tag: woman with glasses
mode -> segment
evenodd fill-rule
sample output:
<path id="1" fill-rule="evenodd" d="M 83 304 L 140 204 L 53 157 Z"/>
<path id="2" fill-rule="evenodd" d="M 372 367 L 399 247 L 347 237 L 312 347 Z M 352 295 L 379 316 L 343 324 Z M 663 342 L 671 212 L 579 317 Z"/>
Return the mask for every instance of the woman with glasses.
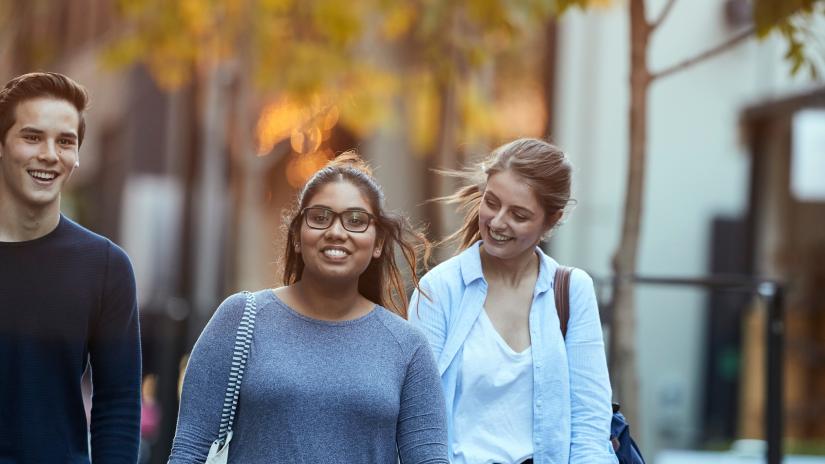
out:
<path id="1" fill-rule="evenodd" d="M 437 360 L 447 407 L 450 454 L 452 464 L 531 463 L 542 464 L 581 463 L 616 464 L 610 440 L 611 394 L 600 321 L 592 279 L 584 272 L 576 269 L 569 276 L 569 323 L 564 337 L 554 302 L 554 281 L 558 264 L 538 247 L 559 222 L 570 200 L 572 166 L 562 150 L 542 140 L 521 139 L 502 145 L 472 171 L 459 173 L 469 184 L 443 200 L 460 205 L 467 214 L 460 229 L 451 237 L 459 243 L 459 254 L 431 270 L 420 282 L 425 295 L 415 291 L 410 308 L 410 320 L 425 332 Z"/>
<path id="2" fill-rule="evenodd" d="M 229 462 L 256 463 L 288 462 L 307 463 L 447 463 L 445 408 L 437 370 L 426 339 L 406 322 L 406 293 L 395 251 L 399 250 L 413 283 L 417 285 L 416 263 L 428 244 L 403 218 L 385 211 L 383 193 L 367 167 L 355 154 L 344 154 L 311 177 L 298 196 L 297 205 L 288 222 L 283 275 L 284 287 L 256 292 L 257 312 L 251 349 L 242 382 L 229 453 Z M 244 308 L 246 298 L 238 293 L 222 303 L 195 344 L 186 372 L 171 463 L 204 462 L 218 431 L 225 390 L 230 373 L 234 336 Z"/>

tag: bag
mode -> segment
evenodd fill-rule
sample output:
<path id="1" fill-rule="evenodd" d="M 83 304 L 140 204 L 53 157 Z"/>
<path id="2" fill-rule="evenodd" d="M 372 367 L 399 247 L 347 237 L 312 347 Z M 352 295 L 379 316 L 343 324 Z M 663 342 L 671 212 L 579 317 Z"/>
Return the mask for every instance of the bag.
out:
<path id="1" fill-rule="evenodd" d="M 249 355 L 254 327 L 257 308 L 254 295 L 249 292 L 242 292 L 246 297 L 246 302 L 241 320 L 237 329 L 229 378 L 225 394 L 218 437 L 211 445 L 205 464 L 226 464 L 228 460 L 229 446 L 233 435 L 232 431 L 242 379 Z"/>
<path id="2" fill-rule="evenodd" d="M 618 403 L 613 403 L 613 414 L 611 424 L 611 435 L 610 439 L 620 464 L 646 464 L 637 445 L 630 435 L 629 425 L 624 416 L 619 411 L 620 407 Z"/>
<path id="3" fill-rule="evenodd" d="M 610 441 L 620 464 L 646 464 L 637 445 L 630 435 L 629 425 L 626 419 L 620 412 L 620 404 L 612 403 L 613 414 L 611 422 L 611 432 Z M 563 337 L 566 337 L 567 327 L 570 315 L 569 300 L 570 278 L 573 268 L 558 265 L 554 279 L 554 295 L 555 303 L 560 322 L 560 327 Z"/>

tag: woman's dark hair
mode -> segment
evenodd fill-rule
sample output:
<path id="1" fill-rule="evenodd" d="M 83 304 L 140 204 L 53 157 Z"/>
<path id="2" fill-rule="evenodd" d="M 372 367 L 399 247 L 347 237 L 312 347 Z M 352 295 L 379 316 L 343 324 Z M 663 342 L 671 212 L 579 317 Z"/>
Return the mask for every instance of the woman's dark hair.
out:
<path id="1" fill-rule="evenodd" d="M 495 149 L 487 159 L 464 171 L 447 171 L 442 174 L 464 179 L 468 184 L 449 196 L 439 198 L 435 200 L 450 204 L 458 204 L 460 209 L 465 211 L 464 221 L 460 229 L 446 238 L 443 242 L 457 242 L 459 251 L 464 250 L 480 239 L 479 226 L 479 211 L 487 180 L 491 175 L 509 170 L 516 174 L 531 188 L 548 218 L 552 218 L 557 213 L 562 212 L 571 202 L 571 187 L 572 165 L 564 153 L 556 146 L 540 139 L 528 138 L 521 138 L 505 144 Z M 558 219 L 552 224 L 548 224 L 551 228 L 558 224 Z"/>
<path id="2" fill-rule="evenodd" d="M 85 122 L 84 113 L 89 101 L 88 93 L 84 87 L 65 75 L 51 72 L 35 72 L 21 75 L 7 82 L 0 92 L 0 143 L 5 143 L 5 138 L 8 131 L 15 123 L 16 109 L 21 102 L 37 98 L 50 97 L 65 100 L 75 107 L 79 115 L 78 138 L 78 147 L 82 144 L 85 132 Z"/>
<path id="3" fill-rule="evenodd" d="M 405 217 L 386 211 L 383 190 L 373 177 L 370 167 L 352 150 L 339 155 L 311 177 L 299 193 L 294 207 L 285 218 L 287 237 L 284 258 L 283 285 L 291 285 L 301 280 L 305 262 L 295 249 L 302 225 L 302 211 L 317 192 L 325 185 L 337 182 L 347 182 L 358 188 L 370 205 L 373 212 L 377 243 L 382 243 L 380 258 L 373 258 L 359 279 L 358 286 L 359 292 L 368 299 L 406 318 L 408 298 L 403 276 L 396 259 L 397 249 L 408 268 L 413 286 L 420 291 L 417 266 L 420 260 L 425 265 L 429 257 L 430 245 L 422 232 L 413 227 Z"/>

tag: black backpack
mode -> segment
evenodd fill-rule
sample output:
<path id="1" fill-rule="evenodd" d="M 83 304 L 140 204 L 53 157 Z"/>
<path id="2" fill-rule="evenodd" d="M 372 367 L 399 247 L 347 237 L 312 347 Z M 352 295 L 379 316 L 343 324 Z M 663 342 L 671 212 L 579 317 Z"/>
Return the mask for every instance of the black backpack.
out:
<path id="1" fill-rule="evenodd" d="M 613 403 L 613 414 L 611 424 L 611 433 L 610 440 L 620 464 L 646 464 L 637 445 L 630 435 L 629 425 L 626 419 L 619 411 L 620 407 L 618 403 Z M 566 338 L 567 327 L 570 315 L 569 304 L 570 275 L 574 269 L 559 265 L 555 273 L 554 292 L 555 303 L 559 318 L 562 335 Z"/>

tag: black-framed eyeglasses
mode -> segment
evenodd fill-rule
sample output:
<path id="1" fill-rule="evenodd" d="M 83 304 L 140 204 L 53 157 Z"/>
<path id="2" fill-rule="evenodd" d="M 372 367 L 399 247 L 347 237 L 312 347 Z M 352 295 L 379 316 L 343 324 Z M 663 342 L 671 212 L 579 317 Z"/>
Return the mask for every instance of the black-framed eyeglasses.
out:
<path id="1" fill-rule="evenodd" d="M 374 218 L 374 216 L 366 211 L 350 209 L 339 213 L 325 207 L 307 207 L 301 210 L 307 226 L 313 229 L 322 230 L 329 228 L 337 218 L 340 218 L 343 228 L 349 232 L 360 233 L 365 232 Z"/>

